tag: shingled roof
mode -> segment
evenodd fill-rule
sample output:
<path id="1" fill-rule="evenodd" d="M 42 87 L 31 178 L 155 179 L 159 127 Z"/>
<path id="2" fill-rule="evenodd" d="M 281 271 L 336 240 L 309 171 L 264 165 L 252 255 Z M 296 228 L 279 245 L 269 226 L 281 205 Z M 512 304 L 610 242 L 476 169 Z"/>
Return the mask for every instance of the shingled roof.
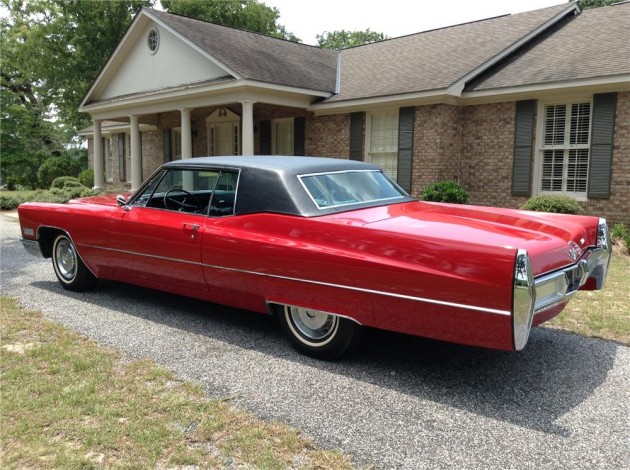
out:
<path id="1" fill-rule="evenodd" d="M 470 84 L 466 91 L 498 89 L 509 87 L 558 82 L 568 80 L 577 80 L 630 74 L 630 2 L 617 4 L 585 11 L 557 27 L 542 35 L 517 54 L 508 60 Z"/>
<path id="2" fill-rule="evenodd" d="M 178 15 L 150 9 L 143 9 L 150 17 L 154 17 L 186 38 L 238 74 L 241 78 L 269 83 L 313 90 L 334 92 L 336 77 L 336 52 L 267 36 L 260 34 L 214 24 Z"/>
<path id="3" fill-rule="evenodd" d="M 571 8 L 565 3 L 560 5 L 523 13 L 498 17 L 424 32 L 341 51 L 341 80 L 340 93 L 326 100 L 331 102 L 445 89 L 530 34 L 564 12 L 572 15 Z"/>

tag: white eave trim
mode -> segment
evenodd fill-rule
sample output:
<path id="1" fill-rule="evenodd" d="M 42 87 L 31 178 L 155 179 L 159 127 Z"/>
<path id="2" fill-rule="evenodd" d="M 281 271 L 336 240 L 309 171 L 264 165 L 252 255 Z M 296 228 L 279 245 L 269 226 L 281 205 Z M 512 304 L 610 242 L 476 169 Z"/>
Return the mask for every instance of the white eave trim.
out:
<path id="1" fill-rule="evenodd" d="M 580 13 L 581 9 L 578 2 L 576 1 L 556 15 L 517 41 L 513 43 L 508 47 L 459 79 L 448 87 L 448 94 L 455 96 L 461 96 L 466 84 L 472 79 L 484 72 L 497 63 L 505 58 L 555 24 L 560 20 L 573 11 L 574 15 Z"/>
<path id="2" fill-rule="evenodd" d="M 363 110 L 368 107 L 377 107 L 385 105 L 394 106 L 398 105 L 428 103 L 454 102 L 456 98 L 448 96 L 447 89 L 440 89 L 411 93 L 374 97 L 370 97 L 332 102 L 316 103 L 307 108 L 316 114 L 329 114 L 349 112 L 356 110 Z"/>
<path id="3" fill-rule="evenodd" d="M 104 135 L 112 133 L 129 133 L 131 128 L 131 124 L 120 123 L 115 125 L 103 125 L 101 129 L 102 134 Z M 139 128 L 140 132 L 156 131 L 158 129 L 156 125 L 148 124 L 139 124 Z M 78 132 L 78 135 L 84 137 L 89 137 L 93 136 L 95 130 L 83 130 Z"/>
<path id="4" fill-rule="evenodd" d="M 521 95 L 540 95 L 548 92 L 561 93 L 570 93 L 577 90 L 594 89 L 598 88 L 617 91 L 630 91 L 630 73 L 611 76 L 570 80 L 548 83 L 544 83 L 474 91 L 468 92 L 464 92 L 461 97 L 464 102 L 469 100 L 488 99 L 497 98 L 493 101 L 504 101 L 508 96 Z"/>

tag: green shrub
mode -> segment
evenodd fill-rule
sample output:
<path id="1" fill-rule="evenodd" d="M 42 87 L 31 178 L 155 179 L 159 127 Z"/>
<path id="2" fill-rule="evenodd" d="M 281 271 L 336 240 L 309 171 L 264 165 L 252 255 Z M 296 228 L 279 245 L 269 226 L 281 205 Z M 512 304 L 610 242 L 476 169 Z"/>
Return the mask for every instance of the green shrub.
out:
<path id="1" fill-rule="evenodd" d="M 51 185 L 51 188 L 57 188 L 61 189 L 70 188 L 80 188 L 85 186 L 77 178 L 70 176 L 62 176 L 54 179 Z"/>
<path id="2" fill-rule="evenodd" d="M 92 169 L 86 169 L 79 174 L 78 177 L 79 182 L 84 186 L 90 188 L 94 187 L 94 170 Z"/>
<path id="3" fill-rule="evenodd" d="M 7 192 L 2 192 L 0 195 L 0 210 L 15 210 L 21 202 L 26 202 L 27 198 L 25 196 Z"/>
<path id="4" fill-rule="evenodd" d="M 420 199 L 424 201 L 443 202 L 461 204 L 467 204 L 469 201 L 469 193 L 464 189 L 455 181 L 441 181 L 439 182 L 433 183 L 424 188 L 420 195 Z"/>
<path id="5" fill-rule="evenodd" d="M 532 198 L 522 205 L 521 209 L 533 211 L 569 214 L 580 214 L 580 209 L 579 204 L 573 199 L 567 196 L 553 195 L 540 195 Z"/>
<path id="6" fill-rule="evenodd" d="M 630 254 L 630 230 L 622 223 L 618 223 L 612 228 L 611 233 L 611 238 L 616 242 L 621 242 L 621 241 L 625 244 L 626 252 Z"/>
<path id="7" fill-rule="evenodd" d="M 39 168 L 37 174 L 40 187 L 45 188 L 50 187 L 56 178 L 64 176 L 77 176 L 79 172 L 78 163 L 74 160 L 68 157 L 62 157 L 51 157 L 45 160 Z"/>

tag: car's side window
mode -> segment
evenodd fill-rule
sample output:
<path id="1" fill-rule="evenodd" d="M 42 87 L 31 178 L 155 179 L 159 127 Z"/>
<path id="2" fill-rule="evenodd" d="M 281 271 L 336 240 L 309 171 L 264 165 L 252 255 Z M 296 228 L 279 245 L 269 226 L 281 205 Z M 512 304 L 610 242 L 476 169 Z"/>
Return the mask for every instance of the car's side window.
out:
<path id="1" fill-rule="evenodd" d="M 234 171 L 206 170 L 193 169 L 169 169 L 156 176 L 134 200 L 133 205 L 194 214 L 215 216 L 233 215 L 236 196 L 236 187 L 238 179 L 238 173 Z"/>
<path id="2" fill-rule="evenodd" d="M 218 176 L 212 198 L 209 207 L 208 216 L 215 217 L 229 215 L 233 215 L 236 199 L 236 190 L 238 179 L 238 173 L 233 171 L 222 171 Z"/>

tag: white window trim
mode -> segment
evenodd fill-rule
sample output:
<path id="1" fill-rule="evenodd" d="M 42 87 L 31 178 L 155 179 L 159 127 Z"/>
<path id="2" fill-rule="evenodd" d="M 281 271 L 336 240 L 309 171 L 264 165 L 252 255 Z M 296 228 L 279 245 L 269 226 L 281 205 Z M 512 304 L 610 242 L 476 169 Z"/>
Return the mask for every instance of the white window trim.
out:
<path id="1" fill-rule="evenodd" d="M 370 154 L 371 146 L 371 136 L 372 120 L 373 116 L 393 113 L 398 115 L 400 112 L 400 108 L 385 108 L 366 112 L 365 132 L 364 149 L 364 153 L 363 157 L 364 161 L 371 163 L 371 158 Z M 400 124 L 398 116 L 397 131 L 398 132 Z M 398 153 L 398 145 L 395 152 Z M 391 179 L 397 180 L 397 174 L 396 177 Z M 397 160 L 398 160 L 398 155 L 396 156 Z M 388 175 L 391 177 L 393 175 Z"/>
<path id="2" fill-rule="evenodd" d="M 584 202 L 588 200 L 586 191 L 579 196 L 574 193 L 570 193 L 554 191 L 544 191 L 541 189 L 542 163 L 542 157 L 544 141 L 544 136 L 545 110 L 546 106 L 564 104 L 568 105 L 581 102 L 589 102 L 591 105 L 591 111 L 589 131 L 589 171 L 590 173 L 590 155 L 592 144 L 590 137 L 592 133 L 593 115 L 593 94 L 583 95 L 568 96 L 563 99 L 547 100 L 548 101 L 538 100 L 536 120 L 536 135 L 534 145 L 534 162 L 532 188 L 532 195 L 561 195 L 571 197 L 577 201 Z"/>
<path id="3" fill-rule="evenodd" d="M 272 128 L 271 137 L 271 147 L 273 155 L 293 155 L 295 152 L 295 143 L 294 139 L 295 127 L 295 118 L 289 118 L 271 119 L 271 130 Z M 275 124 L 281 124 L 284 123 L 290 123 L 292 135 L 291 136 L 292 143 L 292 147 L 287 154 L 279 154 L 276 152 L 277 144 L 276 128 Z"/>

